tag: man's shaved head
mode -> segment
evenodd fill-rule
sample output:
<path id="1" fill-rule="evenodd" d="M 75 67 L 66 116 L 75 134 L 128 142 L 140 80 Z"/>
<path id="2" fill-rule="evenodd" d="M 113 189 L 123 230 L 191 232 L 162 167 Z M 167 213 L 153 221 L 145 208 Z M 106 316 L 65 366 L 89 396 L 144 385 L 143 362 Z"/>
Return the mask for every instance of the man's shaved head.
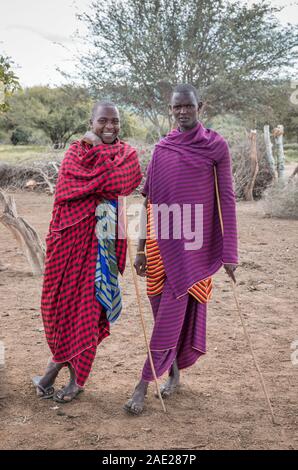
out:
<path id="1" fill-rule="evenodd" d="M 172 102 L 173 95 L 176 93 L 189 94 L 193 94 L 197 102 L 198 103 L 202 101 L 197 90 L 193 85 L 189 84 L 180 84 L 176 86 L 175 86 L 172 92 L 171 96 L 171 100 Z"/>
<path id="2" fill-rule="evenodd" d="M 103 100 L 104 101 L 99 101 L 94 104 L 90 121 L 91 129 L 94 134 L 101 138 L 103 143 L 111 144 L 116 140 L 120 130 L 120 120 L 119 111 L 115 104 L 111 101 Z"/>
<path id="3" fill-rule="evenodd" d="M 172 92 L 170 105 L 169 107 L 171 112 L 181 131 L 186 131 L 191 129 L 197 125 L 198 121 L 198 117 L 203 104 L 196 89 L 193 85 L 189 84 L 180 84 L 175 87 Z"/>
<path id="4" fill-rule="evenodd" d="M 91 120 L 93 120 L 95 115 L 96 115 L 99 108 L 102 107 L 106 107 L 113 108 L 117 109 L 117 107 L 112 101 L 104 100 L 100 100 L 102 101 L 97 101 L 94 105 L 92 109 L 91 118 Z"/>

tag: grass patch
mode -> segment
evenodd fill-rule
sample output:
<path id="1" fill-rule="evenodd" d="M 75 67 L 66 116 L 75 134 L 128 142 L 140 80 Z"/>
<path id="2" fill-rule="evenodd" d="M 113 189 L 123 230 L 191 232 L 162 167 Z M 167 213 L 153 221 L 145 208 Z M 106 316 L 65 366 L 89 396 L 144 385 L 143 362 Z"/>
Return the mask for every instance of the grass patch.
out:
<path id="1" fill-rule="evenodd" d="M 285 152 L 285 156 L 286 162 L 298 162 L 298 148 L 287 148 L 283 151 Z"/>
<path id="2" fill-rule="evenodd" d="M 54 150 L 49 146 L 25 145 L 13 146 L 15 145 L 0 145 L 0 162 L 4 162 L 10 164 L 16 164 L 31 163 L 35 161 L 45 160 L 56 160 L 64 155 L 65 150 Z"/>

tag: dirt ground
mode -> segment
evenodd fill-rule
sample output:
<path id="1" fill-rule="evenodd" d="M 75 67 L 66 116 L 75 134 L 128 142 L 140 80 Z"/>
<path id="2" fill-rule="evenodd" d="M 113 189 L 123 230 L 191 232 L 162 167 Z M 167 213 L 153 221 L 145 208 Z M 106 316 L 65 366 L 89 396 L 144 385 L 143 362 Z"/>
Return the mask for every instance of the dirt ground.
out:
<path id="1" fill-rule="evenodd" d="M 25 259 L 7 230 L 0 223 L 0 252 L 2 268 L 0 272 L 1 329 L 0 340 L 4 342 L 6 357 L 5 367 L 0 373 L 0 449 L 298 449 L 298 366 L 291 363 L 291 342 L 298 340 L 297 283 L 298 221 L 265 218 L 259 203 L 238 203 L 241 263 L 237 273 L 239 298 L 255 351 L 266 381 L 278 425 L 272 425 L 257 373 L 254 367 L 237 312 L 227 276 L 222 271 L 215 276 L 214 298 L 209 305 L 207 342 L 208 353 L 191 368 L 183 372 L 181 392 L 166 402 L 167 414 L 162 413 L 159 401 L 154 397 L 154 386 L 150 387 L 144 414 L 138 418 L 127 416 L 122 408 L 138 378 L 145 356 L 144 344 L 129 264 L 123 280 L 124 311 L 121 318 L 113 328 L 111 336 L 99 346 L 95 364 L 84 393 L 78 399 L 67 405 L 59 405 L 51 400 L 38 400 L 31 384 L 31 376 L 42 373 L 49 356 L 39 311 L 42 278 L 33 278 Z M 25 217 L 44 238 L 47 231 L 52 207 L 52 197 L 19 192 L 15 197 L 19 214 Z M 148 331 L 152 326 L 149 306 L 145 294 L 145 284 L 142 279 L 141 286 Z M 58 379 L 58 385 L 65 383 L 66 375 Z"/>

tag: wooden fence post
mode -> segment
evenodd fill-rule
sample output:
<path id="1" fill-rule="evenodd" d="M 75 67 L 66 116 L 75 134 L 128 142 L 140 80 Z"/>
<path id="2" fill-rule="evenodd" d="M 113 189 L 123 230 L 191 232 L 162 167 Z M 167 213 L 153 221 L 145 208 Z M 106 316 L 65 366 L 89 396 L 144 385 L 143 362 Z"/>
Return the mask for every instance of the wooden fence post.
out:
<path id="1" fill-rule="evenodd" d="M 276 146 L 277 162 L 277 168 L 278 178 L 283 179 L 285 176 L 285 158 L 283 146 L 283 139 L 284 129 L 283 125 L 279 125 L 273 130 L 273 134 L 275 141 Z"/>
<path id="2" fill-rule="evenodd" d="M 265 125 L 264 128 L 264 138 L 266 149 L 266 157 L 271 171 L 275 178 L 275 172 L 276 168 L 275 161 L 273 156 L 272 147 L 273 145 L 270 139 L 270 130 L 269 125 Z"/>
<path id="3" fill-rule="evenodd" d="M 250 140 L 251 144 L 250 149 L 250 175 L 249 180 L 244 190 L 244 197 L 246 201 L 253 201 L 253 190 L 256 178 L 259 168 L 257 154 L 257 143 L 256 139 L 257 135 L 257 131 L 255 130 L 251 130 L 250 135 Z"/>

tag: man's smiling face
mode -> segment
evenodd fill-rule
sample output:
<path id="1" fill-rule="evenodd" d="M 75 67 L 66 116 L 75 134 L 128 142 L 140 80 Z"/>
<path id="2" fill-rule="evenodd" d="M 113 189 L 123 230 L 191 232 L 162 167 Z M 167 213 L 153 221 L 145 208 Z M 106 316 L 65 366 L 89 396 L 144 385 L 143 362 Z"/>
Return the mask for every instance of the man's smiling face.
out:
<path id="1" fill-rule="evenodd" d="M 100 137 L 103 143 L 110 144 L 114 142 L 118 135 L 120 131 L 120 120 L 119 113 L 118 109 L 112 106 L 100 105 L 95 111 L 91 121 L 91 125 L 93 133 Z"/>

